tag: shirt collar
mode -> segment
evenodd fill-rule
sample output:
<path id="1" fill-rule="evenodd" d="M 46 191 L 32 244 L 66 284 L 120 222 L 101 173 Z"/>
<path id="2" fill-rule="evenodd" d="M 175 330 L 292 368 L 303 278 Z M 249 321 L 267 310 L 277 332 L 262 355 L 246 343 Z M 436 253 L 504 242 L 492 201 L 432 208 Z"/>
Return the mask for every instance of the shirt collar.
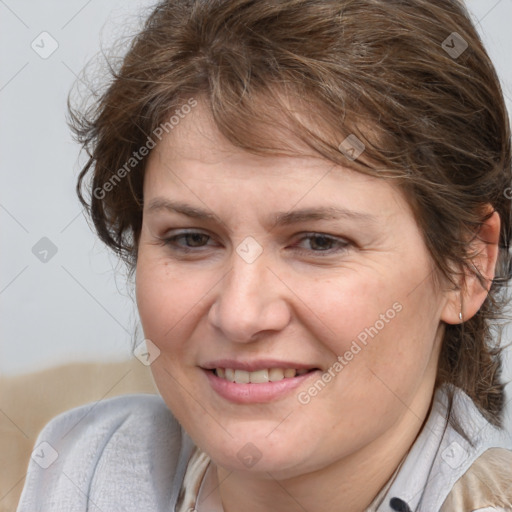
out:
<path id="1" fill-rule="evenodd" d="M 491 425 L 481 414 L 472 400 L 462 390 L 446 383 L 435 392 L 431 411 L 427 420 L 401 467 L 399 472 L 377 512 L 388 512 L 392 510 L 403 512 L 431 512 L 440 508 L 454 484 L 467 470 L 470 466 L 486 449 L 496 446 L 507 446 L 509 443 L 504 432 Z M 454 391 L 454 397 L 450 414 L 455 415 L 473 445 L 457 432 L 448 421 L 449 413 L 449 404 L 447 392 L 450 387 Z"/>

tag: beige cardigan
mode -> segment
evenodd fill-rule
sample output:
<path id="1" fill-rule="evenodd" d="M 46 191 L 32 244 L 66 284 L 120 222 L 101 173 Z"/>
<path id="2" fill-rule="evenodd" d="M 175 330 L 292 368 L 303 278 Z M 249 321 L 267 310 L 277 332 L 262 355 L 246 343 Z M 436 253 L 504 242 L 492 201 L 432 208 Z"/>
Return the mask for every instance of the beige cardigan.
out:
<path id="1" fill-rule="evenodd" d="M 490 512 L 494 510 L 501 512 L 512 512 L 512 451 L 499 448 L 491 448 L 485 452 L 474 462 L 470 468 L 457 482 L 442 506 L 440 512 Z M 491 502 L 494 508 L 488 508 Z"/>

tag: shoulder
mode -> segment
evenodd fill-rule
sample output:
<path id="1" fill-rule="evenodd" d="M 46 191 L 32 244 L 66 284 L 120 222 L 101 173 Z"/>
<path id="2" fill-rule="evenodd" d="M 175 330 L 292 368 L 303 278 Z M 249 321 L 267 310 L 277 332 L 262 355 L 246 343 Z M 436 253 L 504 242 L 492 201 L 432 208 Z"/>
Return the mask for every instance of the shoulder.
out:
<path id="1" fill-rule="evenodd" d="M 41 443 L 46 443 L 52 446 L 59 454 L 59 458 L 77 454 L 81 450 L 85 451 L 87 455 L 96 456 L 110 443 L 128 443 L 133 442 L 136 447 L 144 447 L 144 436 L 151 436 L 156 439 L 174 434 L 178 437 L 181 433 L 179 425 L 160 396 L 145 394 L 131 394 L 102 400 L 84 405 L 65 412 L 55 417 L 43 428 L 35 444 L 35 448 Z M 37 452 L 31 456 L 34 462 Z"/>
<path id="2" fill-rule="evenodd" d="M 63 440 L 69 436 L 74 437 L 85 434 L 93 435 L 102 430 L 111 430 L 124 424 L 131 425 L 134 420 L 140 423 L 152 419 L 160 419 L 178 426 L 176 421 L 168 409 L 160 396 L 147 394 L 129 394 L 90 403 L 66 411 L 56 416 L 44 427 L 39 436 L 45 435 L 59 441 Z M 158 428 L 158 421 L 154 426 Z"/>
<path id="3" fill-rule="evenodd" d="M 481 512 L 502 512 L 512 510 L 512 451 L 504 448 L 495 447 L 487 450 L 477 458 L 455 484 L 442 506 L 440 512 L 464 512 L 468 511 Z"/>
<path id="4" fill-rule="evenodd" d="M 183 455 L 186 436 L 160 396 L 139 394 L 116 397 L 85 405 L 63 413 L 53 419 L 44 427 L 35 443 L 18 511 L 87 510 L 89 501 L 105 511 L 124 502 L 123 510 L 159 510 L 161 502 L 170 499 L 171 486 L 158 487 L 162 495 L 155 491 L 154 486 L 161 482 L 167 481 L 175 475 L 179 461 Z"/>

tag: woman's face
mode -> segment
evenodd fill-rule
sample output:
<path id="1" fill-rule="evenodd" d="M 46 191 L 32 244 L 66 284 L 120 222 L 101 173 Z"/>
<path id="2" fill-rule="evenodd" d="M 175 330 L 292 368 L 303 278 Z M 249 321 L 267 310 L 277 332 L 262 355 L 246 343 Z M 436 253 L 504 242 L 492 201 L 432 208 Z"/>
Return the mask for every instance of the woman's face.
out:
<path id="1" fill-rule="evenodd" d="M 151 366 L 161 396 L 195 442 L 223 468 L 266 473 L 287 477 L 316 470 L 365 450 L 369 450 L 404 435 L 415 437 L 430 405 L 442 332 L 440 320 L 447 298 L 433 286 L 433 267 L 420 232 L 402 194 L 387 181 L 363 175 L 315 157 L 255 156 L 232 146 L 220 136 L 199 104 L 159 143 L 150 156 L 144 183 L 144 209 L 136 276 L 137 300 L 145 336 L 161 351 Z"/>

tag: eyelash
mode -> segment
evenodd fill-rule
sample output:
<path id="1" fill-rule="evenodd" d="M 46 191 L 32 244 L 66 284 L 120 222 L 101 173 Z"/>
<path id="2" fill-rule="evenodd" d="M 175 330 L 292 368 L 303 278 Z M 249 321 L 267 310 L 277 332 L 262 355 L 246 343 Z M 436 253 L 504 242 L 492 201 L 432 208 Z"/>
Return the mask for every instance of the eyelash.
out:
<path id="1" fill-rule="evenodd" d="M 295 244 L 292 248 L 303 254 L 309 254 L 313 253 L 320 256 L 333 254 L 346 251 L 351 244 L 349 241 L 326 234 L 317 232 L 309 232 L 303 234 L 299 241 L 310 240 L 314 239 L 314 238 L 326 240 L 333 244 L 337 244 L 338 248 L 331 248 L 324 250 L 318 250 L 297 248 Z M 207 242 L 213 239 L 211 236 L 205 233 L 198 231 L 189 231 L 179 233 L 170 237 L 160 238 L 163 245 L 168 246 L 173 250 L 187 254 L 203 250 L 209 246 L 203 245 L 194 247 L 184 246 L 180 246 L 177 242 L 181 239 L 186 240 L 186 237 L 196 235 L 208 237 Z"/>

